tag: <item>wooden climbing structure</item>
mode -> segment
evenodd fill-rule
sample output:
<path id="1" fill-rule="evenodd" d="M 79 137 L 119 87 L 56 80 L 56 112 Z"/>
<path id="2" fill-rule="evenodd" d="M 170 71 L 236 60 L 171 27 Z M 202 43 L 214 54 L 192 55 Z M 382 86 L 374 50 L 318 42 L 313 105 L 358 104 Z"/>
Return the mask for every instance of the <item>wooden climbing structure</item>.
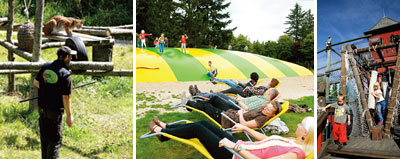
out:
<path id="1" fill-rule="evenodd" d="M 318 147 L 318 158 L 400 158 L 400 122 L 399 115 L 400 111 L 398 106 L 399 100 L 398 89 L 390 89 L 393 88 L 399 88 L 400 72 L 400 23 L 384 16 L 378 23 L 369 30 L 363 33 L 365 36 L 333 44 L 328 40 L 325 49 L 318 51 L 318 53 L 327 51 L 327 66 L 318 68 L 318 70 L 326 69 L 324 73 L 318 74 L 318 77 L 326 80 L 318 80 L 318 102 L 320 107 L 337 101 L 330 96 L 332 85 L 340 85 L 340 92 L 346 96 L 346 102 L 352 111 L 351 120 L 352 125 L 347 127 L 347 134 L 349 138 L 347 145 L 340 149 L 333 141 L 331 134 L 331 124 L 327 124 L 332 118 L 334 114 L 334 110 L 329 110 L 323 113 L 319 107 L 318 112 Z M 375 105 L 374 97 L 369 96 L 372 84 L 377 80 L 381 83 L 387 107 L 386 113 L 384 115 L 385 121 L 383 125 L 378 126 L 375 113 L 370 109 L 369 105 Z M 353 44 L 345 44 L 347 43 L 367 38 L 369 42 L 369 48 L 358 48 Z M 331 50 L 341 57 L 340 61 L 330 63 Z M 339 53 L 331 47 L 337 45 L 342 45 L 342 51 Z M 331 69 L 330 66 L 340 64 L 337 68 Z"/>

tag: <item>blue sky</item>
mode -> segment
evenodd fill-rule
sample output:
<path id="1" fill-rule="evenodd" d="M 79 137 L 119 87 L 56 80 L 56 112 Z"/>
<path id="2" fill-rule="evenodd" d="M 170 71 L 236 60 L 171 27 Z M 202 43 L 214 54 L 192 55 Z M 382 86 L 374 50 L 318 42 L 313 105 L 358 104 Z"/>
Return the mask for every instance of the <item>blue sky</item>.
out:
<path id="1" fill-rule="evenodd" d="M 359 37 L 364 36 L 363 32 L 370 30 L 384 15 L 396 21 L 400 22 L 400 1 L 396 0 L 336 0 L 334 1 L 322 0 L 317 1 L 317 51 L 325 48 L 325 43 L 329 35 L 332 37 L 332 43 L 348 40 Z M 317 59 L 318 61 L 317 68 L 325 66 L 327 61 L 325 52 L 318 54 Z M 350 44 L 354 44 L 359 48 L 363 48 L 368 47 L 368 41 L 365 39 L 347 43 Z M 331 63 L 340 60 L 339 56 L 332 52 L 331 55 Z M 335 46 L 334 48 L 339 54 L 341 50 L 341 46 Z"/>

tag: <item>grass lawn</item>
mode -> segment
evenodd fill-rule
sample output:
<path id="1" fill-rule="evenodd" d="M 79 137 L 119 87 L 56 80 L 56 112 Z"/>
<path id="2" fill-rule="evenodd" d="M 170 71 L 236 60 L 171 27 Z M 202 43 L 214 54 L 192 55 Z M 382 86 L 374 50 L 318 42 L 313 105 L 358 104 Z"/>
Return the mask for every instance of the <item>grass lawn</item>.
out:
<path id="1" fill-rule="evenodd" d="M 64 114 L 63 129 L 63 141 L 60 154 L 60 158 L 133 158 L 133 95 L 133 79 L 130 77 L 104 77 L 94 84 L 74 90 L 71 95 L 72 103 L 72 110 L 75 122 L 70 129 L 66 124 Z M 19 103 L 18 100 L 28 98 L 30 74 L 19 75 L 16 75 L 16 92 L 11 94 L 7 94 L 7 76 L 0 74 L 0 158 L 40 158 L 41 154 L 38 120 L 39 115 L 35 109 L 32 113 L 28 111 L 28 102 Z M 115 45 L 113 57 L 114 67 L 116 70 L 123 69 L 133 70 L 133 50 L 132 46 L 128 46 Z M 56 57 L 57 48 L 43 50 L 40 57 L 46 61 L 53 61 Z M 90 82 L 94 80 L 91 76 L 73 75 L 73 86 Z M 0 46 L 0 62 L 7 62 L 7 50 Z M 90 60 L 92 55 L 92 47 L 87 47 Z M 27 62 L 23 59 L 16 56 L 16 61 Z M 0 33 L 0 39 L 5 39 L 5 35 Z"/>
<path id="2" fill-rule="evenodd" d="M 158 116 L 161 121 L 168 122 L 166 123 L 184 119 L 193 121 L 208 120 L 208 119 L 199 113 L 194 112 L 188 113 L 165 113 L 160 115 L 158 111 L 148 111 L 144 117 L 136 121 L 136 159 L 146 159 L 150 157 L 155 158 L 171 159 L 180 158 L 187 159 L 204 158 L 204 156 L 192 147 L 172 140 L 164 142 L 159 142 L 159 140 L 155 137 L 148 138 L 144 139 L 140 139 L 140 136 L 148 132 L 149 130 L 148 123 L 153 120 L 153 116 Z M 295 131 L 299 122 L 306 116 L 313 116 L 313 112 L 309 112 L 301 114 L 295 113 L 286 113 L 281 116 L 281 120 L 285 122 L 289 128 L 289 133 L 281 136 L 288 137 L 295 137 Z M 302 104 L 306 104 L 313 109 L 314 105 L 314 101 L 313 96 L 308 96 L 300 99 L 294 100 L 290 100 L 291 103 Z M 242 134 L 235 134 L 234 136 L 243 140 L 249 140 Z M 140 98 L 144 100 L 144 98 Z"/>

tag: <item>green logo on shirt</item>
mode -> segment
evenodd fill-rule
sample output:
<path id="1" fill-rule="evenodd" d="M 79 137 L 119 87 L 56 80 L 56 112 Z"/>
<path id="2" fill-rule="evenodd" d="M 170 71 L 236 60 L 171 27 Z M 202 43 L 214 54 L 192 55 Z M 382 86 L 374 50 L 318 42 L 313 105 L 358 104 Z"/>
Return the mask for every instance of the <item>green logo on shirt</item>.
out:
<path id="1" fill-rule="evenodd" d="M 54 71 L 47 69 L 43 72 L 42 76 L 43 74 L 43 78 L 46 83 L 48 83 L 52 84 L 57 83 L 58 79 L 58 76 L 57 75 Z"/>

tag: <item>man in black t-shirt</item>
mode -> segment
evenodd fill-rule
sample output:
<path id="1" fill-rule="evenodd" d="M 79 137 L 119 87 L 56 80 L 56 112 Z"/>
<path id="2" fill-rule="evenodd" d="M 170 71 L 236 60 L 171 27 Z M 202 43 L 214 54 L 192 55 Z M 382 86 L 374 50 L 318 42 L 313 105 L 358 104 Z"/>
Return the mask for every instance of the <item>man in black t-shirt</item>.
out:
<path id="1" fill-rule="evenodd" d="M 68 46 L 62 46 L 57 52 L 58 59 L 50 63 L 45 63 L 38 73 L 34 81 L 34 85 L 39 89 L 39 112 L 40 116 L 39 120 L 42 157 L 43 159 L 52 158 L 58 158 L 62 140 L 62 121 L 64 110 L 67 115 L 66 122 L 69 127 L 71 127 L 74 120 L 72 116 L 70 103 L 70 97 L 72 89 L 72 83 L 71 74 L 66 66 L 71 62 L 72 55 L 76 55 L 76 51 L 71 50 Z"/>

